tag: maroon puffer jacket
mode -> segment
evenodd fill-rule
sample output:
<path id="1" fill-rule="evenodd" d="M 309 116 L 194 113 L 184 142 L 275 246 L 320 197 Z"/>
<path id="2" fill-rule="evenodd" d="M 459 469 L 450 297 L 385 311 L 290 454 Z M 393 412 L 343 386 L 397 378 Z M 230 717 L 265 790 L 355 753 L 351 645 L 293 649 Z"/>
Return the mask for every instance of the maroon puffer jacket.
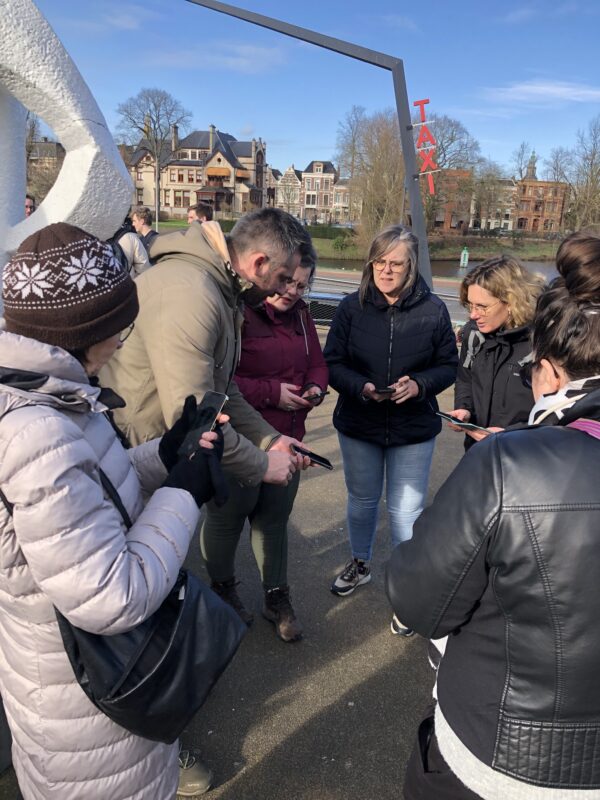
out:
<path id="1" fill-rule="evenodd" d="M 281 383 L 289 383 L 301 386 L 303 390 L 314 384 L 324 391 L 328 384 L 328 372 L 314 324 L 305 303 L 300 299 L 291 310 L 279 313 L 267 302 L 256 308 L 245 307 L 242 335 L 241 359 L 235 377 L 236 382 L 247 401 L 275 428 L 283 434 L 302 439 L 305 433 L 305 421 L 308 411 L 301 410 L 292 412 L 278 408 Z"/>

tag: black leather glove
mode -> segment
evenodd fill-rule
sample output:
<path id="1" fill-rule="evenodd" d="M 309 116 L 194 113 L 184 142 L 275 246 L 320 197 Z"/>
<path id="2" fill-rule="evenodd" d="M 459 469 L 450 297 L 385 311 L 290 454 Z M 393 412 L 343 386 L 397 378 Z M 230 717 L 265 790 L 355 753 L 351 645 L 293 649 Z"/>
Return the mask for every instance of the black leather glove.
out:
<path id="1" fill-rule="evenodd" d="M 191 458 L 181 458 L 170 471 L 162 486 L 184 489 L 192 495 L 199 508 L 212 497 L 219 508 L 228 500 L 228 485 L 221 467 L 220 462 L 223 452 L 223 435 L 221 429 L 217 426 L 218 439 L 213 443 L 213 449 L 200 447 Z"/>
<path id="2" fill-rule="evenodd" d="M 181 416 L 166 433 L 162 436 L 159 446 L 159 455 L 166 468 L 170 471 L 178 463 L 178 449 L 182 444 L 188 432 L 193 428 L 196 416 L 197 404 L 195 395 L 191 395 L 186 398 Z"/>

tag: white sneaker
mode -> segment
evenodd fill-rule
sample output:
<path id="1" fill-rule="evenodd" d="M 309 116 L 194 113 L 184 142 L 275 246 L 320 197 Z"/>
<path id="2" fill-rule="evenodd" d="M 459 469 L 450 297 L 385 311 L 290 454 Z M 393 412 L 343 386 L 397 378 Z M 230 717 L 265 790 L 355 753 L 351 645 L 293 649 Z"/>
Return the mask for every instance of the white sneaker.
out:
<path id="1" fill-rule="evenodd" d="M 407 637 L 414 635 L 414 630 L 408 628 L 402 624 L 395 614 L 391 622 L 390 626 L 392 634 Z"/>
<path id="2" fill-rule="evenodd" d="M 345 596 L 350 594 L 359 586 L 368 583 L 371 579 L 370 567 L 367 562 L 355 558 L 348 563 L 344 569 L 332 584 L 330 588 L 331 592 L 339 596 Z"/>
<path id="3" fill-rule="evenodd" d="M 213 777 L 211 770 L 203 764 L 193 752 L 189 750 L 181 749 L 179 753 L 179 782 L 177 792 L 177 797 L 196 797 L 205 794 L 211 788 Z"/>

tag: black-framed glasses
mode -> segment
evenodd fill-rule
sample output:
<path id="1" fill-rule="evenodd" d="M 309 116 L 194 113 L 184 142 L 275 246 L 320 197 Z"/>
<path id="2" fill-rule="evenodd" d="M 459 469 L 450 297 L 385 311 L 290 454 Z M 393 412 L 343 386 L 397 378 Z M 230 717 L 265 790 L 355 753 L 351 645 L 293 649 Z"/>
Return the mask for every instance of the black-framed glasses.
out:
<path id="1" fill-rule="evenodd" d="M 124 330 L 120 335 L 119 339 L 120 343 L 121 343 L 125 342 L 128 337 L 129 337 L 133 330 L 135 325 L 136 324 L 132 322 L 129 327 Z"/>
<path id="2" fill-rule="evenodd" d="M 524 387 L 532 390 L 532 381 L 533 369 L 538 366 L 538 362 L 533 360 L 525 363 L 519 369 L 519 376 Z"/>

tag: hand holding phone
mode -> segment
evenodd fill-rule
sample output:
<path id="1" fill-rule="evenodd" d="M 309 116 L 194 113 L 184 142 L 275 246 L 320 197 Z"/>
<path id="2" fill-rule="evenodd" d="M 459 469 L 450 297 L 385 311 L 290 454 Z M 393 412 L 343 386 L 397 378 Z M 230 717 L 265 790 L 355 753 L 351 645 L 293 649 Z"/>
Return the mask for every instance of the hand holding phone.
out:
<path id="1" fill-rule="evenodd" d="M 327 458 L 320 456 L 313 452 L 295 444 L 291 444 L 290 446 L 293 453 L 308 457 L 313 465 L 315 464 L 329 470 L 333 470 L 333 466 Z"/>
<path id="2" fill-rule="evenodd" d="M 479 426 L 469 422 L 459 420 L 457 417 L 439 411 L 435 412 L 438 416 L 465 432 L 472 431 L 477 431 L 486 435 L 490 435 L 491 431 L 486 428 Z"/>
<path id="3" fill-rule="evenodd" d="M 214 430 L 218 417 L 229 398 L 226 394 L 212 391 L 207 391 L 196 411 L 195 419 L 192 427 L 187 434 L 183 442 L 178 451 L 179 457 L 184 457 L 191 458 L 200 447 L 199 440 L 203 433 Z"/>
<path id="4" fill-rule="evenodd" d="M 329 391 L 320 391 L 322 392 L 306 395 L 304 399 L 305 399 L 311 403 L 314 403 L 319 401 L 326 396 L 330 394 Z"/>
<path id="5" fill-rule="evenodd" d="M 381 395 L 392 395 L 394 392 L 396 390 L 392 387 L 383 387 L 381 388 L 377 388 L 376 387 L 375 392 Z"/>

